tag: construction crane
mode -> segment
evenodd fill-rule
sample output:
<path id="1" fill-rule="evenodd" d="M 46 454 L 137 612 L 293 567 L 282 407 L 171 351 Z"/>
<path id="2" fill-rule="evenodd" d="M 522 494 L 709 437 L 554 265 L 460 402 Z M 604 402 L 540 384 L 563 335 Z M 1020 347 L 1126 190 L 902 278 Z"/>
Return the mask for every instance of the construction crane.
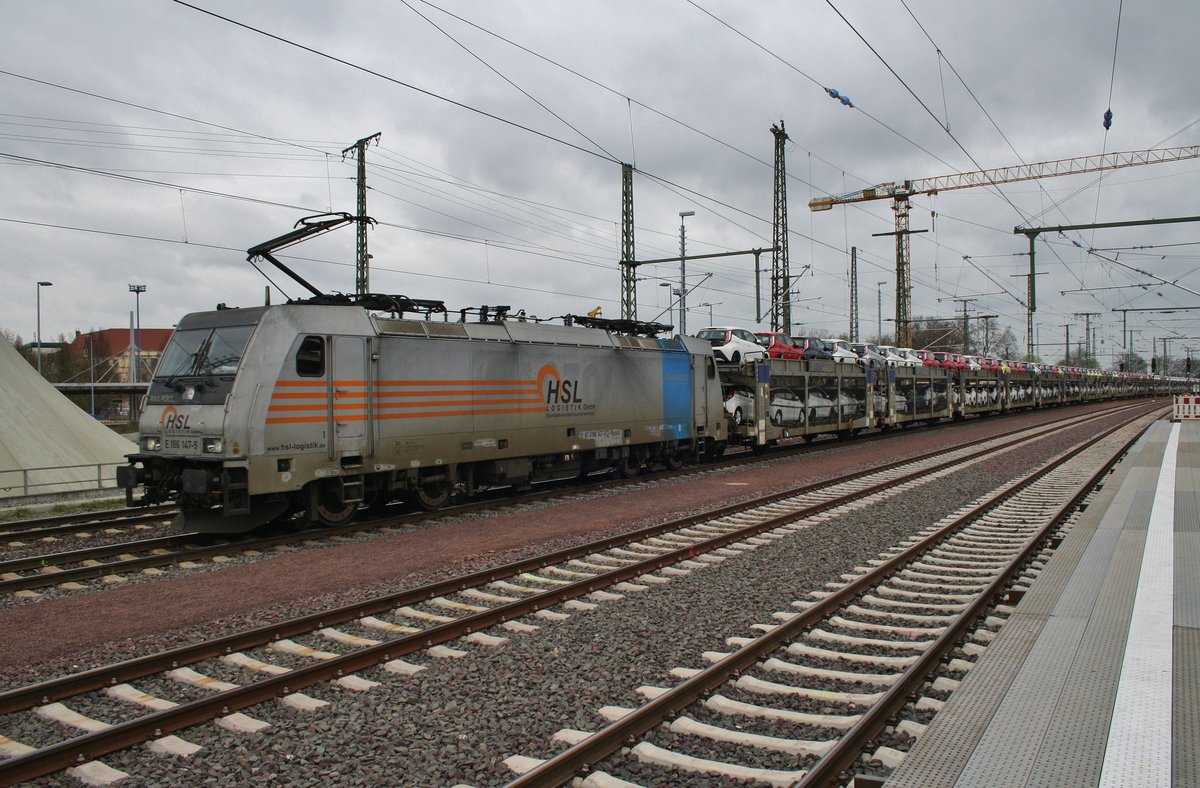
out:
<path id="1" fill-rule="evenodd" d="M 882 235 L 896 235 L 896 317 L 897 345 L 909 345 L 911 289 L 909 278 L 909 197 L 919 194 L 936 194 L 941 191 L 1018 182 L 1058 176 L 1088 173 L 1148 164 L 1200 158 L 1200 146 L 1181 147 L 1110 153 L 998 168 L 921 179 L 888 182 L 843 195 L 813 198 L 808 205 L 813 212 L 829 210 L 836 205 L 892 198 L 895 215 L 895 232 Z M 1029 308 L 1032 313 L 1034 305 L 1031 299 Z"/>

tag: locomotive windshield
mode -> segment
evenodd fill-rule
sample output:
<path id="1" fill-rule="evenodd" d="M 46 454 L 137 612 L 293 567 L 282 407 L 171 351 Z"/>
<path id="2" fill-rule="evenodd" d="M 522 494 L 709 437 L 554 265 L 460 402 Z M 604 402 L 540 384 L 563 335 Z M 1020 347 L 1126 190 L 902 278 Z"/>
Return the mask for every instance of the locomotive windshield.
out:
<path id="1" fill-rule="evenodd" d="M 174 333 L 156 369 L 154 382 L 170 386 L 187 379 L 191 381 L 198 378 L 204 381 L 216 378 L 233 376 L 239 367 L 242 355 L 254 327 L 250 325 L 179 330 Z"/>

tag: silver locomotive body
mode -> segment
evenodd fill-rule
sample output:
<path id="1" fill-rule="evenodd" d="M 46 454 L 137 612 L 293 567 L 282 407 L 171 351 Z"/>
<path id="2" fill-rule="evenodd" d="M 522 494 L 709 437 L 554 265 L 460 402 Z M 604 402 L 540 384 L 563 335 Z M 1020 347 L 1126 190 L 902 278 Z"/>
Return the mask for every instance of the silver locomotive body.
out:
<path id="1" fill-rule="evenodd" d="M 191 314 L 181 321 L 151 383 L 141 422 L 141 449 L 118 476 L 132 504 L 136 487 L 144 486 L 143 503 L 178 501 L 186 528 L 232 533 L 291 515 L 332 524 L 349 520 L 359 508 L 403 497 L 429 509 L 443 505 L 455 490 L 468 496 L 490 486 L 526 486 L 536 481 L 582 475 L 609 467 L 630 475 L 646 463 L 676 464 L 721 452 L 726 436 L 720 385 L 708 343 L 687 338 L 670 340 L 630 337 L 602 330 L 514 321 L 456 323 L 380 318 L 357 305 L 294 304 Z"/>

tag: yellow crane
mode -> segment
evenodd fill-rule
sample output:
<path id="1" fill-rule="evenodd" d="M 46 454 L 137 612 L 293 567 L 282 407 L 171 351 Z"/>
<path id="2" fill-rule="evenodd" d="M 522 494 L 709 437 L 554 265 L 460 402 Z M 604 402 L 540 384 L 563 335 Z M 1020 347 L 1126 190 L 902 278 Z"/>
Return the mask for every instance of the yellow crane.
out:
<path id="1" fill-rule="evenodd" d="M 837 205 L 892 198 L 895 215 L 895 232 L 896 244 L 896 323 L 897 345 L 909 345 L 911 289 L 909 278 L 909 197 L 919 194 L 935 194 L 942 191 L 980 186 L 1004 184 L 1050 177 L 1088 173 L 1148 164 L 1200 158 L 1200 146 L 1180 147 L 1109 153 L 982 170 L 921 179 L 887 182 L 846 194 L 814 198 L 808 204 L 813 212 L 828 210 Z M 1029 312 L 1034 310 L 1031 275 Z"/>

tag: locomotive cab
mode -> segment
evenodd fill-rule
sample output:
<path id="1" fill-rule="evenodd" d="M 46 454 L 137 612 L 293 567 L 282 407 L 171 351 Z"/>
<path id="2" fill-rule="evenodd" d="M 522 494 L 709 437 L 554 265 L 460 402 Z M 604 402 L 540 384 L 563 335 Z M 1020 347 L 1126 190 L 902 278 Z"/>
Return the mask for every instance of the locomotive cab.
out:
<path id="1" fill-rule="evenodd" d="M 139 452 L 127 456 L 130 464 L 117 469 L 117 485 L 125 488 L 128 505 L 176 502 L 180 507 L 189 526 L 207 530 L 244 530 L 237 521 L 260 522 L 274 518 L 286 508 L 286 500 L 252 499 L 248 492 L 245 437 L 227 429 L 228 407 L 251 344 L 251 338 L 268 307 L 245 309 L 227 309 L 187 315 L 180 321 L 165 350 L 145 394 L 139 428 Z M 220 524 L 219 528 L 202 528 L 207 515 Z M 140 501 L 133 501 L 135 491 L 141 485 L 145 491 Z"/>

